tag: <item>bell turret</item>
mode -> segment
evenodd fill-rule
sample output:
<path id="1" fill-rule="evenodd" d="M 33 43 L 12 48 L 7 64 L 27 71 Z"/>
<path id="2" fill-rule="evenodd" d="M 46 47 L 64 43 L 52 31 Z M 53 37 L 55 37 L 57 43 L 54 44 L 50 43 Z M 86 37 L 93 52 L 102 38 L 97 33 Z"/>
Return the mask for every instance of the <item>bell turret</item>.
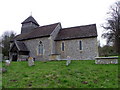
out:
<path id="1" fill-rule="evenodd" d="M 36 28 L 40 26 L 39 25 L 35 19 L 31 16 L 30 16 L 20 24 L 22 24 L 21 30 L 21 34 L 31 32 L 31 30 Z"/>

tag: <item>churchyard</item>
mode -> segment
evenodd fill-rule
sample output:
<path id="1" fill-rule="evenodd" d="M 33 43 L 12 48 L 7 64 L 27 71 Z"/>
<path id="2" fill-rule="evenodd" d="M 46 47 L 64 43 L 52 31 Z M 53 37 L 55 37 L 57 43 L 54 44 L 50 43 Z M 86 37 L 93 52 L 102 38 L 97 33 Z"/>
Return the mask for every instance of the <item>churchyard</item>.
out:
<path id="1" fill-rule="evenodd" d="M 2 76 L 2 87 L 5 88 L 118 88 L 118 64 L 95 64 L 95 62 L 94 60 L 88 61 L 90 60 L 80 60 L 78 61 L 71 61 L 67 62 L 69 63 L 68 65 L 66 61 L 51 61 L 47 62 L 35 61 L 33 66 L 29 66 L 27 61 L 15 62 L 10 62 L 12 63 L 8 66 L 5 65 L 5 63 L 3 63 L 3 67 L 7 69 L 7 72 L 3 73 Z"/>
<path id="2" fill-rule="evenodd" d="M 0 70 L 0 90 L 1 90 L 2 86 L 2 71 Z M 0 69 L 2 68 L 2 62 L 0 62 Z"/>

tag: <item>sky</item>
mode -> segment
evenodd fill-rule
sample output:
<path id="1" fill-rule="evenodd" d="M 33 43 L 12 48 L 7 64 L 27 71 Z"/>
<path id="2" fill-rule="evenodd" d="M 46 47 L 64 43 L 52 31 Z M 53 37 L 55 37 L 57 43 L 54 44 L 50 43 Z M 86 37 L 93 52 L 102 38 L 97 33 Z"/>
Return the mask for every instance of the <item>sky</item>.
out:
<path id="1" fill-rule="evenodd" d="M 31 15 L 33 16 L 40 25 L 41 26 L 55 23 L 60 22 L 63 28 L 71 27 L 84 25 L 95 24 L 97 25 L 98 39 L 99 40 L 100 40 L 101 45 L 105 45 L 106 44 L 105 40 L 101 38 L 101 35 L 104 29 L 103 28 L 102 29 L 100 25 L 105 23 L 105 20 L 107 17 L 106 13 L 109 11 L 109 7 L 117 0 L 1 0 L 0 3 L 0 36 L 6 31 L 11 31 L 11 30 L 18 34 L 20 34 L 21 30 L 21 22 L 22 22 L 28 17 Z"/>

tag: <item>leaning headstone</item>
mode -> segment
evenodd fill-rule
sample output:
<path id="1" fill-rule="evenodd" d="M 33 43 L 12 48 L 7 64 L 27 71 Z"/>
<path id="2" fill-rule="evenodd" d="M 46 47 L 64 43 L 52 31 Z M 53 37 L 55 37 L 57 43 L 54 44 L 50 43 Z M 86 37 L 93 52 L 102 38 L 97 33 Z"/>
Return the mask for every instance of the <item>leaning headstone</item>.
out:
<path id="1" fill-rule="evenodd" d="M 28 65 L 31 66 L 35 65 L 34 62 L 34 61 L 32 57 L 29 57 L 28 60 Z"/>
<path id="2" fill-rule="evenodd" d="M 71 62 L 70 56 L 67 56 L 66 66 L 68 66 Z"/>
<path id="3" fill-rule="evenodd" d="M 6 60 L 5 62 L 6 66 L 9 66 L 10 64 L 10 60 Z"/>

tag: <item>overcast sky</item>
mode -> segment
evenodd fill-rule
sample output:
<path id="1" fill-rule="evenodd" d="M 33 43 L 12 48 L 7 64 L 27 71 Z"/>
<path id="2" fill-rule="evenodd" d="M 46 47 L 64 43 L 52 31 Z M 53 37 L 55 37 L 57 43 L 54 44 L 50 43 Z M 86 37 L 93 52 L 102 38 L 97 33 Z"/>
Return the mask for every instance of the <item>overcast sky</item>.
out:
<path id="1" fill-rule="evenodd" d="M 8 31 L 12 30 L 18 34 L 20 34 L 21 28 L 21 22 L 31 15 L 31 13 L 32 11 L 32 15 L 41 26 L 55 23 L 60 22 L 63 28 L 70 27 L 85 25 L 92 24 L 96 23 L 97 27 L 98 35 L 98 39 L 102 40 L 101 41 L 102 44 L 105 44 L 104 40 L 101 39 L 101 33 L 103 32 L 103 28 L 102 28 L 99 26 L 105 22 L 106 14 L 108 12 L 109 8 L 109 6 L 115 2 L 117 0 L 1 0 L 0 3 L 0 35 L 2 35 L 4 31 Z"/>

